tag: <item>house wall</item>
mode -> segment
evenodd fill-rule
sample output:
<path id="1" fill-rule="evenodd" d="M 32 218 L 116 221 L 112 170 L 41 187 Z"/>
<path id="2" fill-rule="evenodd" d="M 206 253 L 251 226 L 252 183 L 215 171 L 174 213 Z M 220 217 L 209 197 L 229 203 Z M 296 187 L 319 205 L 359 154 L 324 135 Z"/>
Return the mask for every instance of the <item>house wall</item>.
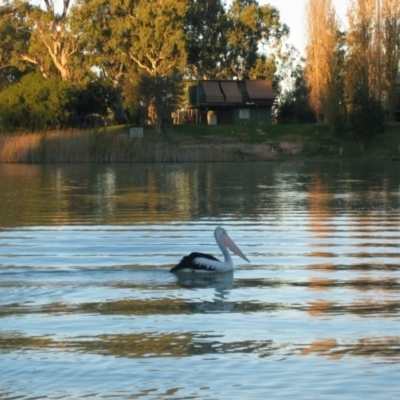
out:
<path id="1" fill-rule="evenodd" d="M 236 108 L 234 111 L 234 119 L 233 124 L 271 124 L 271 107 L 258 107 L 256 108 Z"/>
<path id="2" fill-rule="evenodd" d="M 255 108 L 240 108 L 236 107 L 222 108 L 217 108 L 213 110 L 216 115 L 218 125 L 231 124 L 255 124 L 259 125 L 266 124 L 271 124 L 271 107 L 265 107 L 260 106 Z"/>
<path id="3" fill-rule="evenodd" d="M 225 124 L 235 124 L 235 119 L 234 110 L 230 108 L 226 108 L 224 109 L 220 109 L 216 110 L 217 118 L 217 123 L 218 125 Z"/>

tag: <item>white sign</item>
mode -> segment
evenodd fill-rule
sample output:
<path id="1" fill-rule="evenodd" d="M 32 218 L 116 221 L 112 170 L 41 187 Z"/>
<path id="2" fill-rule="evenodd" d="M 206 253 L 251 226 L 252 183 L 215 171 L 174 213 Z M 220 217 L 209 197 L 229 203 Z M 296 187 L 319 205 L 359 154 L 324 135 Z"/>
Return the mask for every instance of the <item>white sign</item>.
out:
<path id="1" fill-rule="evenodd" d="M 143 128 L 141 127 L 131 127 L 130 130 L 130 137 L 133 138 L 139 138 L 143 137 Z"/>

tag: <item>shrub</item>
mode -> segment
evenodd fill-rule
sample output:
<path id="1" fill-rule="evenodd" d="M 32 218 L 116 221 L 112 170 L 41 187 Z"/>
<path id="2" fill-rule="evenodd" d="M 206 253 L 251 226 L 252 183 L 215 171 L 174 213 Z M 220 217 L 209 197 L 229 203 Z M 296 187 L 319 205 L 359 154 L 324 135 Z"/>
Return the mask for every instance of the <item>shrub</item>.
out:
<path id="1" fill-rule="evenodd" d="M 39 73 L 31 73 L 24 76 L 19 82 L 8 87 L 0 93 L 0 122 L 5 129 L 12 130 L 28 130 L 35 131 L 67 126 L 71 115 L 74 111 L 74 106 L 77 90 L 72 83 L 58 80 L 54 78 L 44 79 Z"/>

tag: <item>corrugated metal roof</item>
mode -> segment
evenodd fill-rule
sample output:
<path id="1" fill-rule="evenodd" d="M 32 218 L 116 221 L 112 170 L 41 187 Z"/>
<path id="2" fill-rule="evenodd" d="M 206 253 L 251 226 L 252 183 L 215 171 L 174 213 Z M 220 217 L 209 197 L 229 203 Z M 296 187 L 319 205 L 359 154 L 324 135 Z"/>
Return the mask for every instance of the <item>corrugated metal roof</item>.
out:
<path id="1" fill-rule="evenodd" d="M 241 103 L 242 101 L 242 95 L 238 87 L 237 82 L 233 81 L 234 82 L 221 82 L 221 84 L 222 90 L 225 95 L 225 99 L 226 103 Z"/>
<path id="2" fill-rule="evenodd" d="M 207 82 L 203 81 L 202 84 L 203 89 L 206 95 L 206 102 L 209 103 L 223 103 L 224 101 L 224 97 L 222 93 L 218 82 L 212 81 Z"/>
<path id="3" fill-rule="evenodd" d="M 249 96 L 250 100 L 261 100 L 274 99 L 274 94 L 271 81 L 265 81 L 260 80 L 256 81 L 246 81 L 246 89 Z"/>

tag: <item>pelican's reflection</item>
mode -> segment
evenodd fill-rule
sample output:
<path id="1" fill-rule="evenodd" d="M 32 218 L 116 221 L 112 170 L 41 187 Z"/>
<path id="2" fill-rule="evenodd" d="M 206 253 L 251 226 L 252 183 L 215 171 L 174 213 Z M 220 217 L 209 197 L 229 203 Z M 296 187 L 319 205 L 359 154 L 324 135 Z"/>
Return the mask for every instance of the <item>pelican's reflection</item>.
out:
<path id="1" fill-rule="evenodd" d="M 213 274 L 193 273 L 189 273 L 181 274 L 177 275 L 178 280 L 178 284 L 183 287 L 192 288 L 214 288 L 220 291 L 225 292 L 223 291 L 229 292 L 229 290 L 233 288 L 234 277 L 233 276 L 233 271 L 229 271 L 229 272 Z"/>
<path id="2" fill-rule="evenodd" d="M 233 270 L 225 273 L 211 274 L 191 273 L 178 275 L 177 277 L 179 285 L 185 288 L 202 289 L 213 289 L 215 290 L 212 302 L 208 301 L 203 301 L 196 304 L 196 308 L 198 312 L 230 312 L 234 306 L 234 304 L 228 301 L 234 281 Z"/>

